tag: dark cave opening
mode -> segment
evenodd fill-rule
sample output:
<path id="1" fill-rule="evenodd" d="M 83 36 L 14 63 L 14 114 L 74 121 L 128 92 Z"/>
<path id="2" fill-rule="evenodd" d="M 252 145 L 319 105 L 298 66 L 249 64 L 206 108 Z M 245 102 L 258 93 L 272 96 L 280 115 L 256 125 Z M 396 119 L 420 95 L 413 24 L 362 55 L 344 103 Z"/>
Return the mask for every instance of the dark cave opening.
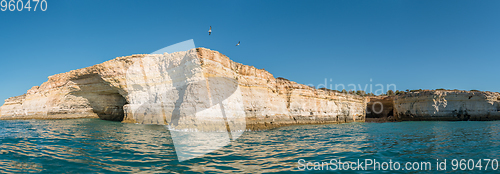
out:
<path id="1" fill-rule="evenodd" d="M 94 112 L 98 115 L 100 119 L 104 120 L 117 121 L 123 121 L 124 117 L 125 116 L 123 107 L 127 104 L 126 100 L 123 96 L 118 93 L 104 93 L 98 94 L 100 93 L 96 94 L 98 95 L 100 99 L 98 100 L 89 100 L 89 102 Z"/>
<path id="2" fill-rule="evenodd" d="M 368 103 L 367 102 L 366 114 L 366 118 L 387 118 L 395 115 L 394 114 L 393 97 L 387 96 L 383 97 L 371 97 Z"/>
<path id="3" fill-rule="evenodd" d="M 123 121 L 125 115 L 123 107 L 127 104 L 126 99 L 119 92 L 118 88 L 113 87 L 110 83 L 105 81 L 99 74 L 90 74 L 88 75 L 80 76 L 77 78 L 70 80 L 78 86 L 79 90 L 70 93 L 73 95 L 85 98 L 88 102 L 87 108 L 91 107 L 93 113 L 95 113 L 99 118 L 103 120 L 116 121 Z"/>

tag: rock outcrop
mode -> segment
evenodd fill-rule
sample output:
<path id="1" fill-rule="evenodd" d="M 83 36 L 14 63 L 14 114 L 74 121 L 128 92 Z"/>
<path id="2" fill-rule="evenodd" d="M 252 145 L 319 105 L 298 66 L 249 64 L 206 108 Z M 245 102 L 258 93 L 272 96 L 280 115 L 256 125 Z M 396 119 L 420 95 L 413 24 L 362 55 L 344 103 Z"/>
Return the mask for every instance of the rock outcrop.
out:
<path id="1" fill-rule="evenodd" d="M 423 91 L 410 92 L 403 94 L 397 95 L 394 100 L 395 112 L 396 118 L 400 120 L 448 120 L 452 121 L 467 120 L 500 120 L 500 94 L 495 92 L 468 91 L 448 90 L 425 90 Z"/>
<path id="2" fill-rule="evenodd" d="M 369 122 L 378 122 L 395 121 L 394 114 L 394 96 L 369 96 L 366 110 L 366 121 Z"/>
<path id="3" fill-rule="evenodd" d="M 177 126 L 178 129 L 192 128 L 207 131 L 220 131 L 212 128 L 211 124 L 219 124 L 220 120 L 209 115 L 217 112 L 213 109 L 217 104 L 219 109 L 230 114 L 224 116 L 232 130 L 247 129 L 254 130 L 267 129 L 286 125 L 301 124 L 338 123 L 358 121 L 364 122 L 365 116 L 366 98 L 332 91 L 317 89 L 281 78 L 274 78 L 272 74 L 264 70 L 234 62 L 219 52 L 203 48 L 197 48 L 190 51 L 159 55 L 149 55 L 145 54 L 121 57 L 90 67 L 51 76 L 42 85 L 33 87 L 24 95 L 7 99 L 0 109 L 0 119 L 57 119 L 80 118 L 98 118 L 106 120 L 121 121 L 129 123 L 183 125 L 188 127 Z M 242 127 L 235 124 L 243 118 L 246 125 Z"/>

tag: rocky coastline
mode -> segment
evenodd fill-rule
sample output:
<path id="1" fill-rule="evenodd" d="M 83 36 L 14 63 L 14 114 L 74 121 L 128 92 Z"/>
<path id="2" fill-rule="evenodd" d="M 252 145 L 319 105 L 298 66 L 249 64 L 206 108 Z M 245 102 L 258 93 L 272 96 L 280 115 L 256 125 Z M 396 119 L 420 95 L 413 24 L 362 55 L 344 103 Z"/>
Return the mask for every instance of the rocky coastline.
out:
<path id="1" fill-rule="evenodd" d="M 396 120 L 407 121 L 433 120 L 446 121 L 481 121 L 500 120 L 500 93 L 496 92 L 481 91 L 447 90 L 420 90 L 395 96 L 394 101 L 394 113 Z"/>
<path id="2" fill-rule="evenodd" d="M 276 78 L 266 70 L 234 62 L 219 52 L 203 48 L 197 48 L 190 51 L 159 55 L 149 55 L 145 54 L 120 57 L 97 65 L 47 77 L 48 81 L 39 86 L 32 87 L 25 95 L 8 98 L 0 109 L 0 120 L 23 119 L 61 119 L 96 118 L 127 123 L 170 125 L 172 122 L 184 124 L 177 129 L 192 129 L 210 131 L 221 131 L 215 127 L 224 123 L 233 131 L 270 129 L 289 125 L 364 122 L 410 121 L 427 120 L 460 121 L 467 120 L 500 120 L 500 94 L 495 92 L 448 90 L 417 90 L 404 92 L 389 96 L 362 96 L 325 89 L 318 89 L 282 78 Z M 223 120 L 206 115 L 218 114 L 212 108 L 217 104 L 231 114 Z M 199 96 L 209 95 L 208 100 L 201 100 Z M 153 96 L 154 99 L 140 100 L 145 96 Z M 139 76 L 130 73 L 138 71 Z M 187 70 L 181 67 L 192 67 Z M 157 73 L 161 69 L 164 73 Z"/>
<path id="3" fill-rule="evenodd" d="M 149 55 L 145 54 L 120 57 L 97 65 L 47 77 L 48 81 L 39 86 L 32 87 L 25 95 L 8 98 L 0 109 L 0 119 L 54 119 L 97 118 L 128 123 L 153 124 L 166 125 L 175 121 L 188 124 L 199 130 L 213 130 L 213 124 L 219 124 L 211 118 L 201 115 L 190 115 L 181 111 L 176 114 L 175 109 L 179 107 L 192 108 L 204 107 L 208 102 L 204 103 L 199 101 L 195 98 L 201 91 L 203 85 L 191 83 L 184 84 L 186 93 L 180 97 L 179 80 L 201 78 L 211 84 L 214 78 L 224 79 L 224 83 L 214 83 L 219 84 L 234 83 L 239 98 L 233 100 L 241 102 L 242 112 L 238 112 L 231 105 L 223 104 L 229 111 L 235 113 L 233 118 L 244 115 L 244 126 L 237 129 L 254 130 L 264 130 L 289 125 L 358 122 L 364 122 L 367 98 L 351 94 L 346 94 L 330 90 L 324 90 L 296 83 L 283 78 L 276 78 L 268 71 L 234 62 L 224 55 L 218 52 L 204 48 L 198 48 L 185 52 L 160 55 Z M 160 83 L 165 86 L 174 86 L 168 93 L 153 93 L 156 98 L 163 99 L 161 103 L 156 99 L 147 105 L 163 111 L 150 114 L 144 114 L 137 112 L 144 103 L 138 103 L 135 99 L 144 96 L 139 89 L 147 88 L 161 91 L 162 88 L 152 88 L 148 82 Z M 134 66 L 146 73 L 143 78 L 129 75 Z M 145 75 L 148 73 L 163 68 L 170 73 L 168 78 L 157 74 Z M 188 72 L 193 74 L 177 74 L 180 66 L 196 66 Z M 177 67 L 160 67 L 166 62 Z M 185 61 L 188 54 L 195 58 Z M 212 91 L 212 95 L 219 95 L 216 91 Z M 178 102 L 181 97 L 183 102 Z"/>

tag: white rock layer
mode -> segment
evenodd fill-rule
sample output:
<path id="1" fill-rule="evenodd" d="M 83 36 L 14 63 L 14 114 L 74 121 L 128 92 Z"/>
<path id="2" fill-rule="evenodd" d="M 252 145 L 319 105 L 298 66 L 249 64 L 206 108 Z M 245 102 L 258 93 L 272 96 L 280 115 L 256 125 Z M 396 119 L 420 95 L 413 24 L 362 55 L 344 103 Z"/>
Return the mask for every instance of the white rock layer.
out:
<path id="1" fill-rule="evenodd" d="M 48 81 L 29 90 L 26 95 L 9 98 L 1 108 L 0 119 L 33 119 L 97 118 L 121 121 L 129 123 L 156 124 L 169 124 L 176 122 L 179 129 L 195 126 L 199 130 L 218 131 L 212 124 L 221 124 L 220 118 L 211 118 L 222 107 L 229 113 L 226 117 L 233 131 L 244 128 L 253 130 L 266 129 L 293 124 L 337 123 L 357 121 L 364 121 L 365 115 L 366 99 L 359 96 L 318 89 L 279 78 L 274 78 L 272 74 L 264 70 L 234 62 L 219 52 L 203 48 L 198 48 L 187 52 L 158 55 L 137 55 L 121 57 L 90 67 L 50 76 Z M 246 126 L 240 125 L 242 117 Z M 174 111 L 177 107 L 181 111 Z M 186 59 L 186 55 L 192 56 Z"/>
<path id="2" fill-rule="evenodd" d="M 492 92 L 468 91 L 436 90 L 434 91 L 424 91 L 412 92 L 396 96 L 394 103 L 396 117 L 402 120 L 500 120 L 500 94 Z"/>

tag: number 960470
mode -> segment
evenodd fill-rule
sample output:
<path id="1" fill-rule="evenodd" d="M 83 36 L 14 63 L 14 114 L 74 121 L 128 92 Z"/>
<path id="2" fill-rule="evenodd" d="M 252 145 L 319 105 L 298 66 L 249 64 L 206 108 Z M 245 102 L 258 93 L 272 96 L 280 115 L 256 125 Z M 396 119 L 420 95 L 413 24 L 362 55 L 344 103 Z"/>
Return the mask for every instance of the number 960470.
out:
<path id="1" fill-rule="evenodd" d="M 24 0 L 26 1 L 20 0 L 1 0 L 0 5 L 0 10 L 3 11 L 28 11 L 32 11 L 30 10 L 36 11 L 38 7 L 41 11 L 46 11 L 47 9 L 47 1 L 45 0 Z"/>

